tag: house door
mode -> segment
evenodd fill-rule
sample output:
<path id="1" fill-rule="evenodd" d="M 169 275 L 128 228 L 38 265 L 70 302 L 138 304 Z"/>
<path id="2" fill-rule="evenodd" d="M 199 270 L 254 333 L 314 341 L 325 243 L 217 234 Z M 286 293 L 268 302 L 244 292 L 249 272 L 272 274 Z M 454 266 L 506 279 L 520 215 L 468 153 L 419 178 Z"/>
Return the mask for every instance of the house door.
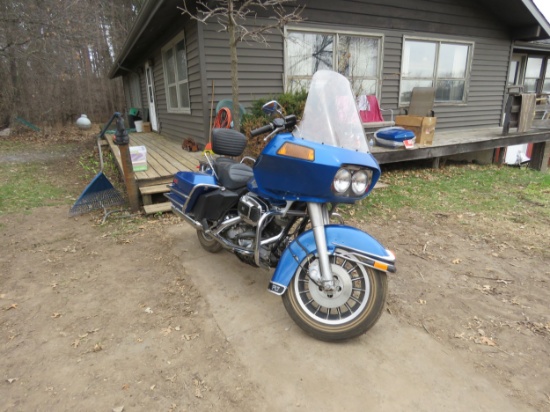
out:
<path id="1" fill-rule="evenodd" d="M 147 91 L 149 106 L 149 116 L 151 124 L 152 131 L 158 131 L 158 124 L 155 105 L 154 80 L 153 74 L 153 70 L 152 66 L 146 63 L 145 69 L 146 75 L 146 81 Z"/>

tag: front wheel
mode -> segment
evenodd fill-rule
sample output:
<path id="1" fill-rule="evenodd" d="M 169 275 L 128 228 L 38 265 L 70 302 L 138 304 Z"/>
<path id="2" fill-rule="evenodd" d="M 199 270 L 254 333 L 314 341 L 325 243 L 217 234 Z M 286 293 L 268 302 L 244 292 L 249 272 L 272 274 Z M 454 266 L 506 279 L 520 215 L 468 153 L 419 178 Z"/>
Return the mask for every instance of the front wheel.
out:
<path id="1" fill-rule="evenodd" d="M 199 242 L 203 248 L 207 251 L 211 253 L 216 253 L 222 250 L 222 245 L 211 236 L 207 234 L 202 230 L 197 230 L 197 234 Z"/>
<path id="2" fill-rule="evenodd" d="M 310 263 L 306 257 L 292 279 L 288 289 L 282 297 L 285 308 L 293 320 L 307 333 L 315 338 L 326 341 L 336 341 L 350 339 L 361 335 L 368 331 L 379 319 L 383 311 L 387 294 L 387 277 L 385 273 L 359 264 L 351 257 L 339 252 L 339 256 L 331 256 L 331 267 L 336 286 L 334 291 L 326 292 L 308 277 L 307 270 Z"/>

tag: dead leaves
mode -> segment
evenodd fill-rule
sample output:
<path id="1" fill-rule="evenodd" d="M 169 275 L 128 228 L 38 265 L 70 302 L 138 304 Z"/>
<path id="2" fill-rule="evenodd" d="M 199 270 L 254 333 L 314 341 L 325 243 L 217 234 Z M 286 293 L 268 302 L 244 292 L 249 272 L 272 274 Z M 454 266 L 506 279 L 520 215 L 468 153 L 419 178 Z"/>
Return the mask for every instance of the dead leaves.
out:
<path id="1" fill-rule="evenodd" d="M 171 327 L 173 326 L 169 326 L 165 328 L 162 328 L 160 332 L 163 336 L 167 336 L 171 334 L 174 331 L 178 332 L 182 330 L 180 326 Z M 189 334 L 183 333 L 181 337 L 181 340 L 190 341 L 195 339 L 199 337 L 199 333 L 193 333 Z"/>
<path id="2" fill-rule="evenodd" d="M 490 346 L 496 346 L 496 344 L 493 340 L 493 339 L 486 336 L 483 336 L 479 338 L 474 338 L 473 341 L 477 344 L 485 345 Z"/>
<path id="3" fill-rule="evenodd" d="M 481 329 L 477 329 L 478 336 L 473 336 L 465 337 L 466 332 L 459 333 L 455 333 L 454 338 L 468 341 L 472 341 L 477 344 L 482 345 L 494 347 L 492 346 L 497 346 L 497 344 L 492 337 L 486 336 L 485 331 Z"/>
<path id="4" fill-rule="evenodd" d="M 545 335 L 550 333 L 550 321 L 545 324 L 541 322 L 532 322 L 528 320 L 524 321 L 521 321 L 517 324 L 524 326 L 533 332 L 533 333 L 541 335 Z"/>
<path id="5" fill-rule="evenodd" d="M 89 335 L 96 333 L 99 329 L 100 328 L 96 328 L 92 330 L 90 330 L 82 334 L 79 334 L 77 338 L 71 343 L 71 346 L 76 349 L 77 348 L 82 344 L 80 343 L 86 343 L 89 339 L 88 340 Z M 83 353 L 83 354 L 96 352 L 98 352 L 104 349 L 101 343 L 96 343 L 93 348 L 90 349 L 84 352 Z"/>
<path id="6" fill-rule="evenodd" d="M 17 309 L 18 305 L 17 303 L 14 303 L 9 306 L 3 309 L 6 311 L 12 310 L 13 309 Z"/>
<path id="7" fill-rule="evenodd" d="M 204 380 L 201 380 L 196 378 L 192 381 L 195 387 L 195 391 L 194 396 L 200 399 L 204 398 L 203 392 L 205 392 L 209 389 Z"/>

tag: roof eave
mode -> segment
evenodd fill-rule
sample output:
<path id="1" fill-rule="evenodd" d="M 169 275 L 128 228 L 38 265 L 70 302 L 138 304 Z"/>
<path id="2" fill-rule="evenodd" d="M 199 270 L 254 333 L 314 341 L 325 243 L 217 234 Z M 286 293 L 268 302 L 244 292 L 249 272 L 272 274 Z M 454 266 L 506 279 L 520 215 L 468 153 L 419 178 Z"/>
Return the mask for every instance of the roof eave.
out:
<path id="1" fill-rule="evenodd" d="M 535 18 L 540 27 L 544 32 L 539 35 L 539 39 L 546 38 L 550 38 L 550 24 L 543 14 L 542 14 L 538 8 L 534 3 L 533 0 L 521 0 L 525 6 L 529 11 Z"/>
<path id="2" fill-rule="evenodd" d="M 118 54 L 108 75 L 110 79 L 120 76 L 122 71 L 124 70 L 124 62 L 129 53 L 133 48 L 141 35 L 148 25 L 158 9 L 160 8 L 164 1 L 165 0 L 146 0 L 146 1 L 139 13 L 128 35 L 122 48 Z"/>

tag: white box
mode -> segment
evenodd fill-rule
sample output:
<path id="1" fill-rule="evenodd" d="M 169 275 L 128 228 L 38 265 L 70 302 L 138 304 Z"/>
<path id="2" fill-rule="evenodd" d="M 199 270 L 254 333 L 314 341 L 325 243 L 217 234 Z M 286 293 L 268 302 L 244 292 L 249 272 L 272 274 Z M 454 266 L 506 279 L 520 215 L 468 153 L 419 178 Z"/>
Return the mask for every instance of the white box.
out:
<path id="1" fill-rule="evenodd" d="M 133 169 L 135 171 L 143 171 L 147 170 L 147 152 L 145 146 L 130 146 L 130 153 Z"/>

